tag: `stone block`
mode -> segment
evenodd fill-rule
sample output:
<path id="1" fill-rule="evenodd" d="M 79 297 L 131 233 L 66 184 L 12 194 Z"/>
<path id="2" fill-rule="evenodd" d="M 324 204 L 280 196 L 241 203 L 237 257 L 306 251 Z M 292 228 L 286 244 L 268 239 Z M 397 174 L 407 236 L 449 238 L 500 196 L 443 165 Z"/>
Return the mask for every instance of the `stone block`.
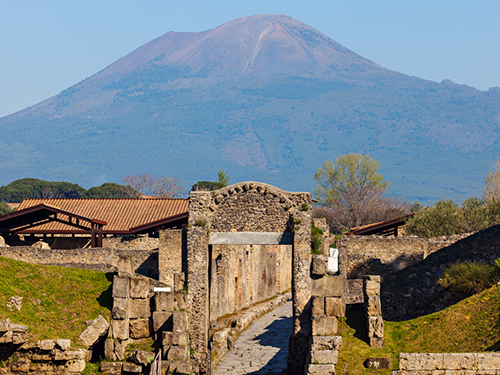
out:
<path id="1" fill-rule="evenodd" d="M 114 339 L 109 338 L 111 339 L 105 339 L 104 354 L 105 358 L 111 361 L 115 361 L 116 360 L 116 356 L 114 352 Z"/>
<path id="2" fill-rule="evenodd" d="M 168 365 L 167 369 L 168 373 L 183 374 L 191 374 L 195 371 L 193 367 L 189 362 L 185 361 L 168 361 Z M 163 362 L 165 361 L 162 361 L 162 375 L 163 373 Z"/>
<path id="3" fill-rule="evenodd" d="M 399 360 L 399 369 L 402 370 L 440 370 L 438 369 L 444 370 L 444 353 L 400 353 Z"/>
<path id="4" fill-rule="evenodd" d="M 326 322 L 326 316 L 322 315 L 324 316 L 313 316 L 312 319 L 312 335 L 315 336 L 324 336 L 326 331 L 326 326 L 325 328 Z"/>
<path id="5" fill-rule="evenodd" d="M 129 339 L 129 318 L 122 320 L 111 320 L 111 323 L 112 337 L 122 341 L 125 340 Z"/>
<path id="6" fill-rule="evenodd" d="M 339 350 L 342 343 L 342 336 L 312 336 L 310 340 L 310 346 L 312 351 L 325 350 Z"/>
<path id="7" fill-rule="evenodd" d="M 385 369 L 389 369 L 390 367 L 390 363 L 389 358 L 367 358 L 363 363 L 365 367 L 365 368 L 373 370 Z"/>
<path id="8" fill-rule="evenodd" d="M 174 296 L 175 302 L 175 308 L 179 310 L 186 310 L 188 309 L 187 300 L 187 294 L 182 290 L 183 291 L 178 291 L 174 293 L 175 297 Z"/>
<path id="9" fill-rule="evenodd" d="M 123 363 L 121 362 L 101 362 L 100 367 L 100 371 L 104 374 L 113 375 L 117 375 L 121 374 L 122 367 Z"/>
<path id="10" fill-rule="evenodd" d="M 103 336 L 108 332 L 109 327 L 109 323 L 100 315 L 93 321 L 94 322 L 90 325 L 80 334 L 79 339 L 82 344 L 87 347 L 91 347 L 93 345 Z"/>
<path id="11" fill-rule="evenodd" d="M 139 365 L 147 366 L 150 363 L 154 361 L 155 357 L 155 353 L 153 352 L 149 352 L 141 350 L 136 349 L 132 354 L 130 358 L 131 361 Z"/>
<path id="12" fill-rule="evenodd" d="M 172 315 L 173 329 L 174 332 L 186 332 L 188 329 L 188 315 L 186 311 L 174 311 Z"/>
<path id="13" fill-rule="evenodd" d="M 306 370 L 305 374 L 308 375 L 335 375 L 335 365 L 333 364 L 308 364 L 310 365 L 306 365 Z"/>
<path id="14" fill-rule="evenodd" d="M 114 298 L 113 301 L 112 315 L 112 319 L 118 320 L 122 320 L 127 318 L 128 316 L 129 304 L 129 299 L 127 298 Z"/>
<path id="15" fill-rule="evenodd" d="M 368 337 L 372 337 L 383 338 L 384 336 L 384 325 L 383 320 L 381 316 L 374 317 L 370 315 L 367 319 L 368 327 Z"/>
<path id="16" fill-rule="evenodd" d="M 57 346 L 58 347 L 62 350 L 64 351 L 70 348 L 71 344 L 71 340 L 67 339 L 57 339 L 55 342 Z"/>
<path id="17" fill-rule="evenodd" d="M 379 296 L 380 294 L 380 284 L 381 280 L 380 276 L 376 275 L 368 275 L 364 277 L 364 281 L 363 288 L 364 295 L 375 295 Z"/>
<path id="18" fill-rule="evenodd" d="M 12 333 L 12 343 L 15 345 L 19 345 L 25 343 L 29 340 L 29 335 L 26 333 Z"/>
<path id="19" fill-rule="evenodd" d="M 133 373 L 140 374 L 142 371 L 142 367 L 136 364 L 128 362 L 124 362 L 122 368 L 122 372 L 127 373 Z"/>
<path id="20" fill-rule="evenodd" d="M 4 333 L 10 330 L 10 320 L 8 319 L 4 320 L 0 320 L 0 333 Z"/>
<path id="21" fill-rule="evenodd" d="M 326 274 L 327 264 L 327 260 L 328 260 L 326 256 L 321 254 L 314 254 L 312 258 L 311 267 L 311 274 L 315 276 L 323 276 Z"/>
<path id="22" fill-rule="evenodd" d="M 218 345 L 222 345 L 226 344 L 227 346 L 227 340 L 230 329 L 228 328 L 215 332 L 213 335 L 211 339 L 212 342 L 218 344 Z"/>
<path id="23" fill-rule="evenodd" d="M 88 351 L 84 349 L 77 349 L 73 350 L 65 350 L 67 351 L 54 350 L 52 353 L 53 360 L 57 361 L 61 361 L 76 360 L 81 359 L 85 360 L 88 352 L 92 353 L 92 351 Z"/>
<path id="24" fill-rule="evenodd" d="M 365 311 L 367 316 L 380 316 L 382 315 L 381 306 L 381 301 L 380 296 L 376 295 L 366 295 L 365 300 Z"/>
<path id="25" fill-rule="evenodd" d="M 174 311 L 174 293 L 170 292 L 156 292 L 154 299 L 155 305 L 155 311 L 167 311 L 171 312 Z"/>
<path id="26" fill-rule="evenodd" d="M 149 283 L 149 279 L 142 277 L 130 277 L 130 297 L 134 299 L 147 299 L 149 295 L 149 290 L 150 286 Z"/>
<path id="27" fill-rule="evenodd" d="M 116 275 L 115 275 L 113 279 L 113 298 L 128 298 L 129 294 L 129 277 L 123 277 Z"/>
<path id="28" fill-rule="evenodd" d="M 150 323 L 149 318 L 145 318 L 147 319 L 132 319 L 130 320 L 129 329 L 129 334 L 130 338 L 134 339 L 138 339 L 150 337 L 151 336 L 150 327 Z"/>
<path id="29" fill-rule="evenodd" d="M 12 372 L 19 373 L 28 373 L 30 368 L 31 361 L 29 359 L 25 358 L 19 358 L 19 359 L 11 364 L 11 368 Z"/>
<path id="30" fill-rule="evenodd" d="M 369 344 L 371 348 L 373 348 L 380 349 L 384 347 L 384 338 L 372 337 L 370 338 L 369 339 Z"/>
<path id="31" fill-rule="evenodd" d="M 115 341 L 114 346 L 114 352 L 118 360 L 121 361 L 123 360 L 125 355 L 124 346 L 127 344 L 121 345 L 123 344 L 118 341 Z"/>
<path id="32" fill-rule="evenodd" d="M 164 347 L 164 357 L 168 360 L 176 361 L 177 360 L 187 360 L 188 358 L 189 351 L 188 346 L 171 346 L 167 347 Z"/>
<path id="33" fill-rule="evenodd" d="M 324 294 L 324 281 L 325 277 L 321 277 L 323 278 L 313 279 L 311 281 L 311 295 L 319 295 L 323 296 Z"/>
<path id="34" fill-rule="evenodd" d="M 27 332 L 28 328 L 28 326 L 19 324 L 11 323 L 9 325 L 9 330 L 13 331 L 11 332 L 16 332 L 23 333 Z"/>
<path id="35" fill-rule="evenodd" d="M 148 299 L 130 299 L 129 302 L 129 308 L 128 317 L 131 319 L 148 318 L 151 316 L 150 305 L 150 300 Z"/>
<path id="36" fill-rule="evenodd" d="M 338 359 L 338 351 L 336 350 L 319 350 L 317 351 L 311 351 L 310 354 L 310 363 L 313 364 L 336 364 Z"/>
<path id="37" fill-rule="evenodd" d="M 325 316 L 344 317 L 345 315 L 345 306 L 343 297 L 325 297 Z"/>
<path id="38" fill-rule="evenodd" d="M 157 312 L 153 312 L 153 330 L 154 332 L 165 331 L 169 331 L 173 329 L 172 317 L 173 313 L 174 312 L 159 312 L 155 311 Z"/>
<path id="39" fill-rule="evenodd" d="M 181 332 L 163 332 L 163 336 L 162 343 L 164 347 L 171 346 L 187 346 L 188 344 L 187 336 L 185 333 Z M 227 338 L 227 333 L 226 335 L 226 340 Z M 218 332 L 216 332 L 215 336 Z"/>
<path id="40" fill-rule="evenodd" d="M 337 317 L 327 317 L 326 315 L 325 320 L 325 335 L 328 336 L 332 336 L 337 334 L 338 332 L 338 321 Z"/>
<path id="41" fill-rule="evenodd" d="M 312 315 L 315 316 L 325 315 L 324 298 L 323 296 L 312 296 Z"/>
<path id="42" fill-rule="evenodd" d="M 7 343 L 12 343 L 13 339 L 13 333 L 12 331 L 8 331 L 6 332 L 0 333 L 0 344 Z"/>
<path id="43" fill-rule="evenodd" d="M 79 374 L 85 370 L 86 364 L 85 360 L 83 359 L 80 359 L 76 360 L 72 360 L 67 362 L 65 366 L 67 372 L 71 373 L 75 373 Z"/>
<path id="44" fill-rule="evenodd" d="M 129 277 L 134 275 L 135 273 L 134 271 L 133 260 L 132 256 L 122 255 L 119 256 L 117 267 L 118 269 L 118 276 L 125 277 Z"/>
<path id="45" fill-rule="evenodd" d="M 345 284 L 345 278 L 342 276 L 327 275 L 323 277 L 324 281 L 324 296 L 327 297 L 329 296 L 334 297 L 343 297 L 346 291 Z"/>
<path id="46" fill-rule="evenodd" d="M 479 369 L 479 363 L 483 360 L 478 353 L 445 353 L 444 356 L 444 367 L 448 370 L 474 370 Z"/>
<path id="47" fill-rule="evenodd" d="M 178 273 L 174 273 L 174 291 L 182 291 L 184 290 L 185 278 L 185 274 L 182 272 Z"/>
<path id="48" fill-rule="evenodd" d="M 482 370 L 486 370 L 486 371 L 494 369 L 500 369 L 500 353 L 479 353 L 478 355 L 480 359 L 479 362 L 479 369 Z"/>

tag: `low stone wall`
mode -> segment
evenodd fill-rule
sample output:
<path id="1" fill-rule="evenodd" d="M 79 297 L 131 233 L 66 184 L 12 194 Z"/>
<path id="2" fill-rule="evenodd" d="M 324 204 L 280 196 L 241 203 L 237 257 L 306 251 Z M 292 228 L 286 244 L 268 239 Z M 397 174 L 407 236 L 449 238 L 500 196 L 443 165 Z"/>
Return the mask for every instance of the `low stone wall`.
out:
<path id="1" fill-rule="evenodd" d="M 119 260 L 121 256 L 132 256 L 134 272 L 154 279 L 158 279 L 158 251 L 150 250 L 123 250 L 104 248 L 74 249 L 59 250 L 55 249 L 41 249 L 28 246 L 24 247 L 8 247 L 0 248 L 0 256 L 35 264 L 44 265 L 51 265 L 72 267 L 96 270 L 104 272 L 116 272 Z"/>
<path id="2" fill-rule="evenodd" d="M 416 237 L 394 237 L 372 236 L 348 236 L 336 241 L 337 248 L 346 252 L 348 263 L 348 278 L 361 278 L 367 274 L 384 276 L 385 274 L 399 271 L 411 265 L 421 261 L 429 255 L 462 239 L 469 236 L 470 234 L 448 236 L 429 239 L 424 239 Z"/>
<path id="3" fill-rule="evenodd" d="M 400 353 L 399 360 L 399 369 L 392 372 L 393 375 L 437 375 L 445 374 L 449 375 L 478 374 L 500 374 L 500 353 Z"/>
<path id="4" fill-rule="evenodd" d="M 9 320 L 0 321 L 0 360 L 3 364 L 0 368 L 0 374 L 13 374 L 18 373 L 29 374 L 48 374 L 61 373 L 78 375 L 84 370 L 86 365 L 85 361 L 87 354 L 87 350 L 70 348 L 72 342 L 66 339 L 50 340 L 42 340 L 35 343 L 29 342 L 28 327 L 23 325 L 11 323 Z"/>

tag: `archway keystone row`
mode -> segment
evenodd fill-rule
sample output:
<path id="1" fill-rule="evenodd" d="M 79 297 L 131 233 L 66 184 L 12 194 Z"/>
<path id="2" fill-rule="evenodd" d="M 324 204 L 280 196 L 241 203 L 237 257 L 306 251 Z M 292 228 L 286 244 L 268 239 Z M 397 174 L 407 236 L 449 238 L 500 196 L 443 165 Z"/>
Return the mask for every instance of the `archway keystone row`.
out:
<path id="1" fill-rule="evenodd" d="M 191 192 L 190 197 L 187 236 L 187 272 L 190 327 L 189 332 L 191 348 L 195 350 L 191 357 L 198 365 L 200 374 L 210 374 L 210 351 L 208 347 L 208 334 L 210 318 L 210 246 L 219 244 L 238 245 L 292 245 L 292 284 L 294 327 L 290 343 L 290 357 L 303 358 L 304 364 L 311 332 L 311 280 L 310 276 L 311 254 L 311 194 L 306 192 L 293 193 L 284 191 L 270 185 L 254 182 L 244 182 L 211 192 Z M 303 372 L 303 365 L 300 360 L 289 364 L 289 373 L 293 374 Z"/>

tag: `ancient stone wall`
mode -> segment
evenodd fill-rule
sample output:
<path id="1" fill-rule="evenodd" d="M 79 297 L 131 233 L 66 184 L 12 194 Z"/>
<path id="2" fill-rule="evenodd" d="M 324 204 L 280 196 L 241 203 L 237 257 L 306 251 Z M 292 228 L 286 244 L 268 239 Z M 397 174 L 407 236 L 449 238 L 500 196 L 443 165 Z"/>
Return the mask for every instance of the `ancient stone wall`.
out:
<path id="1" fill-rule="evenodd" d="M 212 245 L 210 305 L 210 320 L 212 321 L 224 315 L 233 313 L 260 301 L 270 298 L 291 288 L 291 261 L 292 245 Z"/>
<path id="2" fill-rule="evenodd" d="M 393 371 L 393 375 L 434 375 L 447 374 L 452 375 L 473 374 L 500 374 L 500 353 L 400 353 L 399 360 L 399 370 Z"/>
<path id="3" fill-rule="evenodd" d="M 173 288 L 174 284 L 174 276 L 176 273 L 185 272 L 185 264 L 183 268 L 183 259 L 185 263 L 186 256 L 185 251 L 185 230 L 181 229 L 169 229 L 165 230 L 160 230 L 159 235 L 158 262 L 159 276 L 159 280 L 163 283 Z"/>
<path id="4" fill-rule="evenodd" d="M 156 279 L 158 279 L 158 250 L 124 250 L 104 248 L 74 249 L 69 249 L 63 250 L 59 249 L 41 249 L 27 246 L 21 247 L 8 247 L 0 248 L 0 256 L 35 264 L 64 266 L 89 269 L 107 272 L 116 272 L 120 256 L 128 256 L 132 257 L 134 271 L 139 274 Z"/>
<path id="5" fill-rule="evenodd" d="M 423 239 L 416 237 L 394 237 L 372 236 L 348 236 L 336 241 L 337 248 L 346 252 L 348 261 L 348 278 L 352 279 L 357 278 L 362 278 L 365 274 L 380 275 L 384 276 L 386 273 L 396 272 L 401 270 L 424 259 L 429 255 L 444 247 L 449 246 L 459 240 L 470 235 L 465 235 L 459 235 L 429 239 Z"/>
<path id="6" fill-rule="evenodd" d="M 208 334 L 209 320 L 227 313 L 233 313 L 240 308 L 263 299 L 289 287 L 288 277 L 292 274 L 294 279 L 301 271 L 292 270 L 292 242 L 294 254 L 299 247 L 302 259 L 305 255 L 307 266 L 307 280 L 298 282 L 294 288 L 294 311 L 301 315 L 309 299 L 310 234 L 311 222 L 310 214 L 311 196 L 307 193 L 288 193 L 264 184 L 247 182 L 234 185 L 212 192 L 190 192 L 189 221 L 187 231 L 187 280 L 190 309 L 190 339 L 194 351 L 193 358 L 199 365 L 200 373 L 208 373 L 210 369 L 210 354 L 208 350 Z M 297 323 L 298 332 L 301 324 Z"/>

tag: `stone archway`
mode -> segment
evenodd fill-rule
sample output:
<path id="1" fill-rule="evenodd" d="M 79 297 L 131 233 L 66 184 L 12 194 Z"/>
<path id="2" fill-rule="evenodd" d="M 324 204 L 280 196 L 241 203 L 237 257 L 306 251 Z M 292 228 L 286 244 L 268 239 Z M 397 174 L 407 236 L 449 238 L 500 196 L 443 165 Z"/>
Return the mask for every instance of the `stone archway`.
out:
<path id="1" fill-rule="evenodd" d="M 187 270 L 189 313 L 190 320 L 189 327 L 190 344 L 193 351 L 192 358 L 199 367 L 199 374 L 210 374 L 210 352 L 208 348 L 208 334 L 210 315 L 210 272 L 211 262 L 210 245 L 291 245 L 292 251 L 292 283 L 294 326 L 290 349 L 292 357 L 304 359 L 311 330 L 311 308 L 310 304 L 311 288 L 310 270 L 311 260 L 310 244 L 311 240 L 311 193 L 288 193 L 269 185 L 255 182 L 244 182 L 211 192 L 191 192 L 190 197 L 187 236 Z M 303 366 L 299 361 L 295 369 L 289 369 L 291 373 L 299 373 Z"/>

